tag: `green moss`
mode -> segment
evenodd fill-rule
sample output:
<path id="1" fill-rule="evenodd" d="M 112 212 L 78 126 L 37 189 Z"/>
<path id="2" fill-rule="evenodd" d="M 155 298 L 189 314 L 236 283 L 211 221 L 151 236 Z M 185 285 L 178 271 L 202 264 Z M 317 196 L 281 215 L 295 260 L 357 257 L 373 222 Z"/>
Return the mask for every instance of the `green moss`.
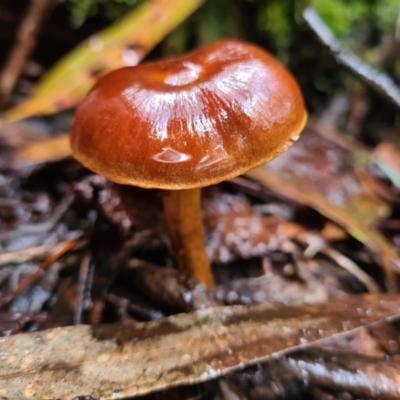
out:
<path id="1" fill-rule="evenodd" d="M 336 34 L 341 35 L 345 35 L 349 33 L 354 26 L 367 25 L 371 28 L 375 28 L 381 32 L 388 33 L 392 33 L 395 28 L 396 21 L 400 8 L 399 0 L 330 0 L 310 0 L 310 4 L 314 6 L 325 21 Z"/>
<path id="2" fill-rule="evenodd" d="M 222 38 L 233 37 L 241 37 L 241 30 L 240 26 L 241 16 L 237 8 L 237 1 L 227 0 L 210 0 L 205 2 L 205 3 L 197 13 L 195 26 L 197 43 L 202 44 L 210 43 Z"/>
<path id="3" fill-rule="evenodd" d="M 393 34 L 396 26 L 397 15 L 399 14 L 400 10 L 400 5 L 399 0 L 376 0 L 375 12 L 376 22 L 383 33 L 388 34 Z"/>
<path id="4" fill-rule="evenodd" d="M 275 43 L 277 47 L 287 47 L 290 43 L 291 40 L 292 26 L 288 13 L 289 9 L 287 6 L 286 2 L 279 0 L 271 0 L 260 6 L 258 21 L 258 27 L 262 30 L 264 30 L 275 37 Z"/>
<path id="5" fill-rule="evenodd" d="M 354 23 L 361 20 L 365 20 L 370 11 L 369 1 L 365 0 L 352 0 L 351 2 L 342 0 L 312 0 L 311 3 L 316 9 L 327 24 L 336 34 L 345 35 L 349 32 L 353 24 Z"/>

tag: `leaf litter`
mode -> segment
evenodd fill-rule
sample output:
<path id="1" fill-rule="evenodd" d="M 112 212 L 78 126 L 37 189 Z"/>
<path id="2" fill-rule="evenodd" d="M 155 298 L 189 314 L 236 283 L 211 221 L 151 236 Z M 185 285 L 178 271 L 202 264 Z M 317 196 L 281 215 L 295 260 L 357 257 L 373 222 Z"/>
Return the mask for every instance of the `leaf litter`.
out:
<path id="1" fill-rule="evenodd" d="M 299 142 L 284 155 L 248 175 L 204 190 L 202 209 L 208 249 L 217 283 L 214 292 L 207 291 L 202 284 L 172 268 L 159 192 L 114 185 L 98 175 L 93 175 L 71 160 L 67 134 L 71 113 L 64 114 L 65 128 L 57 129 L 56 119 L 33 119 L 23 123 L 2 124 L 0 132 L 0 300 L 3 310 L 0 314 L 0 356 L 6 366 L 0 370 L 0 393 L 6 398 L 72 398 L 81 399 L 141 397 L 148 399 L 166 398 L 308 398 L 337 399 L 345 392 L 354 397 L 391 399 L 398 398 L 399 327 L 397 313 L 400 296 L 381 293 L 388 289 L 398 293 L 398 225 L 397 197 L 399 154 L 391 141 L 383 137 L 374 150 L 355 139 L 343 135 L 334 116 L 327 112 L 311 119 Z M 88 87 L 94 76 L 82 78 L 92 66 L 91 61 L 74 76 L 75 87 L 51 86 L 54 93 L 41 103 L 35 100 L 22 112 L 47 112 L 78 101 L 81 88 Z M 347 128 L 361 133 L 360 125 L 369 113 L 365 111 L 357 116 L 349 115 Z M 119 58 L 110 52 L 109 67 Z M 374 293 L 368 297 L 356 295 L 365 292 Z M 190 7 L 196 8 L 201 2 L 192 2 Z"/>

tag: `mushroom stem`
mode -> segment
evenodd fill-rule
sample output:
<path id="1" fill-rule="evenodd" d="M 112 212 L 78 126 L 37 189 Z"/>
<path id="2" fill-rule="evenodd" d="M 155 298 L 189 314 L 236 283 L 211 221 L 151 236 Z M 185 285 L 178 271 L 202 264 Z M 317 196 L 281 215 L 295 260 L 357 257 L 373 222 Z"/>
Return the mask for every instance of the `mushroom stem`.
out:
<path id="1" fill-rule="evenodd" d="M 176 266 L 183 270 L 189 270 L 193 276 L 204 283 L 209 288 L 213 288 L 213 279 L 210 264 L 206 252 L 204 244 L 204 237 L 200 206 L 201 188 L 181 190 L 163 190 L 163 200 L 167 227 L 172 247 L 174 259 Z"/>

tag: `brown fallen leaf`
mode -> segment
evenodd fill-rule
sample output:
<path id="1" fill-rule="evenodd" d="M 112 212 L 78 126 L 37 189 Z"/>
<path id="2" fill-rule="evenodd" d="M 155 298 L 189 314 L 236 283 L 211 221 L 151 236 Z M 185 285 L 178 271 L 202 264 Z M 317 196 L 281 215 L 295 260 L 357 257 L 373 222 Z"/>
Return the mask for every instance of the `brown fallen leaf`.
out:
<path id="1" fill-rule="evenodd" d="M 293 225 L 273 215 L 264 216 L 254 212 L 248 199 L 240 194 L 227 193 L 216 187 L 204 189 L 203 196 L 202 212 L 207 246 L 207 254 L 212 262 L 227 263 L 239 258 L 247 259 L 266 255 L 270 251 L 275 251 L 288 237 L 292 237 L 303 228 L 293 229 Z"/>
<path id="2" fill-rule="evenodd" d="M 114 325 L 64 327 L 41 332 L 11 336 L 0 340 L 0 357 L 2 361 L 0 372 L 0 396 L 5 399 L 37 399 L 56 398 L 62 400 L 83 394 L 106 399 L 126 398 L 177 385 L 195 383 L 219 377 L 227 373 L 281 354 L 290 349 L 304 348 L 307 344 L 387 318 L 398 316 L 400 295 L 381 294 L 370 296 L 355 296 L 331 301 L 326 304 L 291 307 L 259 305 L 210 308 L 190 314 L 182 314 L 151 322 Z"/>
<path id="3" fill-rule="evenodd" d="M 70 152 L 69 135 L 61 134 L 52 137 L 36 141 L 24 147 L 18 151 L 12 167 L 16 169 L 26 165 L 39 164 L 45 162 L 55 161 L 60 160 L 69 156 Z"/>
<path id="4" fill-rule="evenodd" d="M 137 259 L 131 259 L 127 267 L 122 269 L 122 278 L 125 282 L 129 282 L 135 293 L 142 293 L 146 298 L 151 298 L 154 303 L 158 305 L 160 309 L 168 314 L 173 314 L 181 312 L 189 312 L 194 310 L 217 306 L 223 304 L 218 302 L 213 298 L 213 294 L 206 289 L 205 285 L 184 272 L 174 268 L 167 268 L 156 265 Z"/>
<path id="5" fill-rule="evenodd" d="M 318 134 L 311 126 L 306 127 L 297 143 L 284 154 L 265 165 L 248 172 L 246 176 L 295 201 L 311 207 L 343 228 L 352 236 L 361 242 L 372 251 L 386 272 L 387 277 L 386 282 L 389 289 L 395 291 L 395 280 L 391 279 L 394 271 L 400 272 L 400 259 L 395 248 L 373 225 L 387 213 L 387 205 L 369 190 L 365 190 L 363 183 L 358 179 L 361 167 L 356 165 L 353 161 L 354 155 Z"/>

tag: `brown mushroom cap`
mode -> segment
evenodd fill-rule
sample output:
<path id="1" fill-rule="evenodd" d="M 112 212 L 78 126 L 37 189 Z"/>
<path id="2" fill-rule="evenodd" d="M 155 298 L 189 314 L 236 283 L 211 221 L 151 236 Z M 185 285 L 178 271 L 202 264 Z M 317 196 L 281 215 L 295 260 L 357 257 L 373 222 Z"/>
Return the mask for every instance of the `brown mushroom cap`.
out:
<path id="1" fill-rule="evenodd" d="M 268 53 L 257 46 L 236 40 L 223 40 L 201 48 L 178 58 L 119 69 L 101 78 L 77 109 L 72 130 L 71 143 L 74 156 L 86 166 L 115 182 L 148 188 L 185 189 L 207 186 L 241 174 L 273 158 L 289 147 L 297 138 L 305 123 L 306 113 L 301 93 L 296 82 L 287 70 Z"/>

